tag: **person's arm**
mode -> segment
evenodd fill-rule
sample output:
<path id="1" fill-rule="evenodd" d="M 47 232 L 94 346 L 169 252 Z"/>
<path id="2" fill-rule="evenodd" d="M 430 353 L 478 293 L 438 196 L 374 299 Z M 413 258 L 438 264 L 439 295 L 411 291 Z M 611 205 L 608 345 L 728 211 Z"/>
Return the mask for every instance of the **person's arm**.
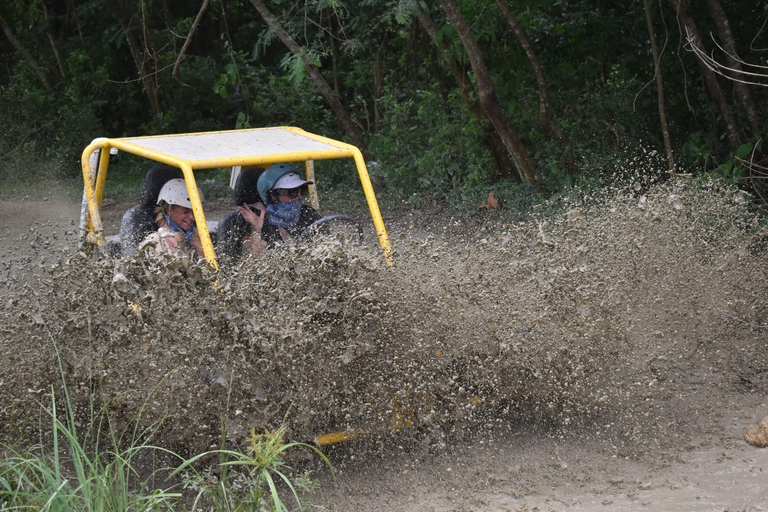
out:
<path id="1" fill-rule="evenodd" d="M 164 227 L 160 227 L 156 232 L 150 233 L 140 245 L 136 252 L 140 254 L 144 253 L 155 256 L 159 256 L 165 254 L 172 254 L 176 246 L 176 240 L 173 234 Z"/>
<path id="2" fill-rule="evenodd" d="M 249 252 L 258 258 L 261 258 L 266 250 L 268 244 L 261 237 L 265 216 L 266 208 L 262 203 L 257 203 L 254 208 L 258 211 L 255 212 L 247 205 L 240 206 L 239 209 L 242 216 L 252 226 L 251 234 L 243 240 L 243 250 Z"/>

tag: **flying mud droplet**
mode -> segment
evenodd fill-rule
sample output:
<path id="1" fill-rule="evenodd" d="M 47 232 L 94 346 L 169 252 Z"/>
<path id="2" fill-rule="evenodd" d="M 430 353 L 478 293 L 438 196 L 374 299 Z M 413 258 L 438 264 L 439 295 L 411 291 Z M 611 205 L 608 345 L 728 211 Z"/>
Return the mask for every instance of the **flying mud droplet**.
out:
<path id="1" fill-rule="evenodd" d="M 675 194 L 670 194 L 668 197 L 668 201 L 672 206 L 675 210 L 682 210 L 683 208 L 683 201 L 681 197 Z"/>

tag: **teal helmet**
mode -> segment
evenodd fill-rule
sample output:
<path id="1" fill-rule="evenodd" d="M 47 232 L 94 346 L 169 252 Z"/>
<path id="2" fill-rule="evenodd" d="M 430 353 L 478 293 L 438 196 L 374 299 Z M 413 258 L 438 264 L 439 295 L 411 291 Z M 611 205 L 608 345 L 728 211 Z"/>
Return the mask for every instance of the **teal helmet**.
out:
<path id="1" fill-rule="evenodd" d="M 292 165 L 284 163 L 279 163 L 271 166 L 264 171 L 258 179 L 257 186 L 258 192 L 264 204 L 269 204 L 270 200 L 267 193 L 278 185 L 287 188 L 296 188 L 307 185 L 312 184 L 312 182 L 303 180 L 299 177 L 299 173 Z M 277 183 L 284 177 L 285 186 Z M 293 176 L 285 176 L 291 174 Z"/>

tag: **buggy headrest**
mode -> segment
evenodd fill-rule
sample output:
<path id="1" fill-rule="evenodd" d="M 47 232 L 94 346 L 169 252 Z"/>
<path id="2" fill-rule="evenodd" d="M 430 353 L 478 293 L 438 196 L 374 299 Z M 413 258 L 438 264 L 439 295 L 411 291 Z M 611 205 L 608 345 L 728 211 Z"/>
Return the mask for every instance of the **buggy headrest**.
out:
<path id="1" fill-rule="evenodd" d="M 184 177 L 180 169 L 174 167 L 163 165 L 159 165 L 150 169 L 145 177 L 141 190 L 139 198 L 140 204 L 151 208 L 156 206 L 159 193 L 165 183 L 172 179 Z"/>
<path id="2" fill-rule="evenodd" d="M 249 167 L 241 170 L 236 181 L 234 189 L 233 198 L 236 205 L 251 204 L 258 202 L 262 202 L 258 192 L 257 184 L 259 178 L 265 169 L 261 167 Z"/>

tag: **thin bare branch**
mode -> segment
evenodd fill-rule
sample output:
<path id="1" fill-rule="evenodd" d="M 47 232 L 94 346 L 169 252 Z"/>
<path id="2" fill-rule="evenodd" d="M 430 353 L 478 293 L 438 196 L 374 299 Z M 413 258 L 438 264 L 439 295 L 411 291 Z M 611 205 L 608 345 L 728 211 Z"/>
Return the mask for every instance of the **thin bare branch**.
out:
<path id="1" fill-rule="evenodd" d="M 171 65 L 167 65 L 162 68 L 156 70 L 156 71 L 143 75 L 136 79 L 120 81 L 107 79 L 106 81 L 109 83 L 122 84 L 126 84 L 139 82 L 143 82 L 145 78 L 151 76 L 160 74 L 163 71 L 171 67 Z"/>
<path id="2" fill-rule="evenodd" d="M 768 79 L 768 73 L 753 72 L 734 68 L 721 63 L 714 59 L 714 57 L 705 53 L 701 48 L 696 45 L 691 44 L 690 37 L 687 44 L 695 54 L 709 69 L 723 77 L 733 81 L 749 85 L 754 85 L 768 88 L 768 84 L 741 79 L 732 75 L 745 75 L 750 77 L 763 78 Z M 762 66 L 743 61 L 740 57 L 730 54 L 715 41 L 714 37 L 711 36 L 715 44 L 721 51 L 740 64 L 754 68 L 768 70 L 768 66 Z"/>
<path id="3" fill-rule="evenodd" d="M 191 27 L 175 63 L 172 74 L 173 78 L 180 84 L 185 87 L 192 87 L 183 82 L 178 76 L 178 69 L 186 51 L 191 41 L 193 35 L 209 3 L 209 0 L 204 0 L 200 10 L 198 13 L 196 18 Z"/>

